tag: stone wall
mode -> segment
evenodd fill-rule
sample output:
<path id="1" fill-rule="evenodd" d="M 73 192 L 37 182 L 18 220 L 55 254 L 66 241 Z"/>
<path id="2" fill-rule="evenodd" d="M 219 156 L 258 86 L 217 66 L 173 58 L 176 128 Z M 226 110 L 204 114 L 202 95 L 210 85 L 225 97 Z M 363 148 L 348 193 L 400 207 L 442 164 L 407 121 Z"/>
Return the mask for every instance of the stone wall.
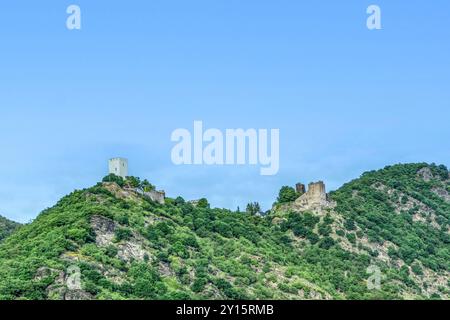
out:
<path id="1" fill-rule="evenodd" d="M 145 192 L 143 194 L 144 196 L 149 198 L 153 201 L 158 203 L 163 204 L 165 203 L 165 192 L 163 191 L 159 191 L 153 190 L 155 191 Z"/>
<path id="2" fill-rule="evenodd" d="M 163 204 L 165 203 L 165 191 L 157 191 L 155 190 L 147 192 L 143 192 L 143 191 L 139 189 L 135 189 L 135 191 L 145 197 L 146 197 L 151 200 L 158 203 Z"/>

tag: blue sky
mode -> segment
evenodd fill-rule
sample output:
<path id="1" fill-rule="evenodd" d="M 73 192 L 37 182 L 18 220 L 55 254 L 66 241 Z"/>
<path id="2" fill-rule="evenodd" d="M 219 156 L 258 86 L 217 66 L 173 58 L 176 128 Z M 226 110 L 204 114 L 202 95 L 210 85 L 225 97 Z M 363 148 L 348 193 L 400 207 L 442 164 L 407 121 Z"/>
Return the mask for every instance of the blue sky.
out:
<path id="1" fill-rule="evenodd" d="M 25 223 L 72 190 L 92 186 L 107 173 L 107 159 L 116 156 L 129 157 L 131 174 L 148 179 L 171 196 L 181 195 L 187 199 L 207 197 L 214 206 L 234 208 L 259 200 L 265 209 L 269 208 L 282 185 L 323 180 L 331 190 L 367 171 L 402 162 L 434 162 L 450 166 L 450 26 L 450 3 L 444 0 L 390 1 L 206 0 L 178 1 L 29 1 L 17 0 L 1 4 L 0 12 L 0 214 Z M 281 137 L 280 170 L 277 176 L 260 176 L 259 167 L 249 166 L 236 167 L 176 166 L 172 164 L 170 134 L 177 128 L 192 128 L 194 120 L 202 120 L 206 128 L 279 128 Z M 382 30 L 370 31 L 366 28 L 366 8 L 371 4 L 380 5 L 382 12 Z M 66 9 L 72 3 L 81 7 L 82 30 L 69 31 L 66 27 Z"/>

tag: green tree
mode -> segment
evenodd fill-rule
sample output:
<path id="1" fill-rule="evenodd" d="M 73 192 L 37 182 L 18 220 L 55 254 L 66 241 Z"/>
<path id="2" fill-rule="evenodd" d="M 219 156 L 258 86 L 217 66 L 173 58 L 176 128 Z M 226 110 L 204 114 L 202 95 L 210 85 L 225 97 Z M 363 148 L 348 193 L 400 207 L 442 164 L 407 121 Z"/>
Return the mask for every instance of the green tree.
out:
<path id="1" fill-rule="evenodd" d="M 126 228 L 120 228 L 120 227 L 115 230 L 115 238 L 117 242 L 119 242 L 123 240 L 127 240 L 131 238 L 132 237 L 132 233 L 130 229 Z"/>
<path id="2" fill-rule="evenodd" d="M 252 203 L 248 203 L 246 208 L 246 212 L 251 215 L 261 214 L 261 208 L 259 203 L 258 202 L 254 202 Z"/>
<path id="3" fill-rule="evenodd" d="M 153 190 L 155 190 L 155 186 L 152 184 L 146 179 L 142 181 L 139 187 L 145 192 L 155 191 Z"/>
<path id="4" fill-rule="evenodd" d="M 129 187 L 134 188 L 139 188 L 141 187 L 141 183 L 140 178 L 131 176 L 130 176 L 126 178 L 126 183 Z"/>
<path id="5" fill-rule="evenodd" d="M 174 205 L 178 206 L 182 206 L 186 204 L 186 201 L 180 196 L 178 196 L 174 201 Z"/>
<path id="6" fill-rule="evenodd" d="M 104 177 L 102 180 L 102 182 L 113 182 L 120 186 L 121 187 L 123 187 L 125 183 L 125 180 L 121 177 L 114 174 L 109 174 L 109 175 Z"/>
<path id="7" fill-rule="evenodd" d="M 207 199 L 205 198 L 203 198 L 198 201 L 197 206 L 199 208 L 206 208 L 204 209 L 210 208 L 210 205 Z"/>
<path id="8" fill-rule="evenodd" d="M 283 186 L 279 192 L 279 195 L 277 200 L 280 204 L 284 203 L 288 203 L 294 201 L 298 198 L 298 194 L 295 190 L 294 188 L 287 186 Z"/>

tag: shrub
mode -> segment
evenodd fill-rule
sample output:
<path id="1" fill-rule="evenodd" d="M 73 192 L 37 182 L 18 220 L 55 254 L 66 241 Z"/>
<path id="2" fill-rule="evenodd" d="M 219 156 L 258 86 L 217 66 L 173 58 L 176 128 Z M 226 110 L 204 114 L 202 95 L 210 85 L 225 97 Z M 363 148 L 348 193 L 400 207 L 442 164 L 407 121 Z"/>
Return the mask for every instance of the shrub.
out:
<path id="1" fill-rule="evenodd" d="M 132 233 L 130 229 L 126 228 L 117 228 L 115 232 L 115 240 L 118 242 L 125 240 L 125 241 L 130 239 L 132 235 Z"/>
<path id="2" fill-rule="evenodd" d="M 120 186 L 121 187 L 123 187 L 125 183 L 125 180 L 121 177 L 118 176 L 114 174 L 109 174 L 108 176 L 104 177 L 102 181 L 105 182 L 114 182 Z"/>
<path id="3" fill-rule="evenodd" d="M 204 209 L 210 208 L 210 205 L 207 199 L 205 198 L 203 198 L 198 201 L 197 206 L 199 208 L 206 208 Z"/>

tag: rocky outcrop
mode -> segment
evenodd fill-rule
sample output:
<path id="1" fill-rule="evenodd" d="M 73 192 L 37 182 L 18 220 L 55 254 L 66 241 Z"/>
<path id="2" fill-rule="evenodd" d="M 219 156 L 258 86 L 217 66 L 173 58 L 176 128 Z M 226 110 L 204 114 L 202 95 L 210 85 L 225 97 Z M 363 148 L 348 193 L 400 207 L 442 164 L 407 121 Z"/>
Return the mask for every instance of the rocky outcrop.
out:
<path id="1" fill-rule="evenodd" d="M 118 250 L 117 254 L 119 258 L 127 262 L 135 260 L 142 261 L 147 253 L 142 244 L 142 240 L 137 234 L 133 234 L 131 238 L 125 241 L 116 244 L 113 242 L 115 235 L 115 231 L 117 227 L 116 223 L 112 220 L 108 218 L 101 216 L 96 215 L 91 218 L 91 227 L 95 234 L 96 239 L 96 243 L 98 246 L 105 247 L 111 245 L 116 246 Z"/>
<path id="2" fill-rule="evenodd" d="M 64 300 L 93 300 L 93 295 L 83 290 L 68 290 L 66 292 L 65 291 Z"/>
<path id="3" fill-rule="evenodd" d="M 448 202 L 450 202 L 450 195 L 448 191 L 442 188 L 436 188 L 432 189 L 433 194 L 434 193 L 445 201 Z"/>
<path id="4" fill-rule="evenodd" d="M 112 243 L 113 237 L 114 239 L 115 233 L 116 225 L 114 221 L 108 218 L 101 216 L 96 215 L 91 218 L 91 226 L 96 236 L 96 244 L 100 246 L 106 246 Z"/>
<path id="5" fill-rule="evenodd" d="M 161 204 L 165 204 L 165 191 L 149 190 L 151 191 L 144 191 L 139 188 L 135 188 L 127 186 L 122 188 L 114 182 L 103 182 L 103 186 L 115 196 L 120 199 L 129 200 L 135 200 L 141 197 L 147 198 L 154 202 Z"/>
<path id="6" fill-rule="evenodd" d="M 134 260 L 141 261 L 143 261 L 146 254 L 147 253 L 142 246 L 143 245 L 134 238 L 131 239 L 122 243 L 118 245 L 118 254 L 117 252 L 118 257 L 124 261 L 130 262 Z"/>
<path id="7" fill-rule="evenodd" d="M 46 292 L 48 299 L 57 300 L 93 300 L 93 295 L 86 291 L 81 288 L 81 281 L 79 288 L 75 288 L 71 287 L 71 281 L 70 279 L 72 275 L 70 271 L 66 272 L 59 270 L 54 269 L 47 267 L 40 267 L 36 272 L 34 279 L 34 281 L 38 282 L 50 277 L 54 277 L 53 283 L 46 288 Z"/>
<path id="8" fill-rule="evenodd" d="M 35 274 L 34 281 L 40 281 L 46 278 L 51 277 L 56 277 L 56 281 L 63 283 L 64 281 L 64 272 L 54 269 L 47 267 L 42 267 L 37 270 Z"/>
<path id="9" fill-rule="evenodd" d="M 423 179 L 425 182 L 429 182 L 430 181 L 434 178 L 431 169 L 429 167 L 425 167 L 421 169 L 420 169 L 417 173 L 419 177 Z"/>

